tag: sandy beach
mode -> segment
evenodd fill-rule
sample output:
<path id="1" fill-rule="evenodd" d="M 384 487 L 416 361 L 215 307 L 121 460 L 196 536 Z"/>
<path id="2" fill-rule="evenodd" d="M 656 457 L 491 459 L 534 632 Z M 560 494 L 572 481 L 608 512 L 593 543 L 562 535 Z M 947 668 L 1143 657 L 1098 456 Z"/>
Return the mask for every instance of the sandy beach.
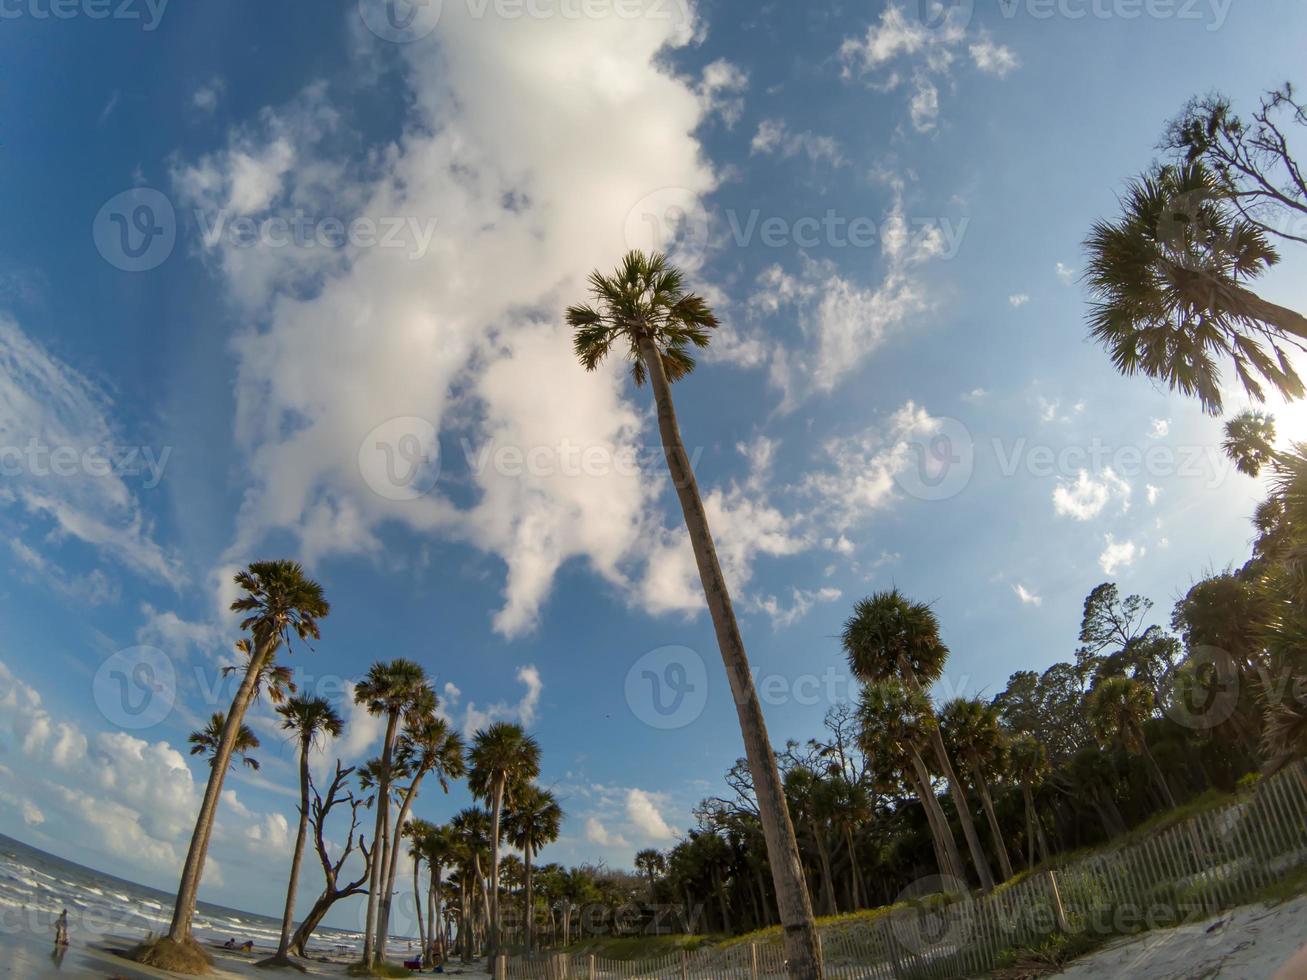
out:
<path id="1" fill-rule="evenodd" d="M 1117 942 L 1081 960 L 1057 976 L 1082 980 L 1096 980 L 1103 977 L 1129 977 L 1133 980 L 1208 980 L 1300 980 L 1307 972 L 1281 972 L 1307 942 L 1307 896 L 1277 905 L 1246 906 L 1212 919 Z"/>

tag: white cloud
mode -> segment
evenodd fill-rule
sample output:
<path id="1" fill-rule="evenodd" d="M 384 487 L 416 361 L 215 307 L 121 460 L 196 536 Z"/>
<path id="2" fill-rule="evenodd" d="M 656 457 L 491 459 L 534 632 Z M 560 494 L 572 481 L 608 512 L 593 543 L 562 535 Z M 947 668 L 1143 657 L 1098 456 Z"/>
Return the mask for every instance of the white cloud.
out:
<path id="1" fill-rule="evenodd" d="M 905 74 L 911 74 L 912 84 L 909 107 L 912 124 L 919 132 L 928 132 L 935 127 L 939 113 L 939 90 L 933 78 L 950 79 L 957 55 L 970 36 L 975 38 L 967 49 L 976 68 L 981 72 L 1002 78 L 1020 65 L 1016 55 L 1006 47 L 995 43 L 986 35 L 968 35 L 968 13 L 959 5 L 911 3 L 906 6 L 893 1 L 882 12 L 879 20 L 870 24 L 864 36 L 845 39 L 839 51 L 845 79 L 872 75 L 871 85 L 883 92 L 901 87 Z M 923 15 L 930 18 L 930 23 L 923 22 Z"/>
<path id="2" fill-rule="evenodd" d="M 1058 260 L 1055 266 L 1055 272 L 1060 281 L 1069 286 L 1074 281 L 1075 275 L 1075 270 Z"/>
<path id="3" fill-rule="evenodd" d="M 1025 293 L 1017 293 L 1009 296 L 1008 302 L 1015 308 L 1019 308 L 1030 302 L 1030 296 Z"/>
<path id="4" fill-rule="evenodd" d="M 1142 546 L 1138 546 L 1131 540 L 1116 542 L 1111 534 L 1105 536 L 1105 548 L 1099 557 L 1099 563 L 1104 575 L 1114 575 L 1121 569 L 1130 567 L 1147 553 Z"/>
<path id="5" fill-rule="evenodd" d="M 835 167 L 845 163 L 838 144 L 832 137 L 814 135 L 810 132 L 792 132 L 782 120 L 766 119 L 761 122 L 759 128 L 751 142 L 751 154 L 776 155 L 786 160 L 803 153 L 813 164 L 824 160 Z"/>
<path id="6" fill-rule="evenodd" d="M 254 483 L 246 488 L 236 541 L 223 561 L 242 562 L 274 534 L 288 531 L 310 564 L 330 554 L 383 554 L 378 531 L 387 522 L 419 537 L 461 540 L 503 560 L 505 597 L 493 623 L 503 636 L 517 637 L 533 629 L 560 566 L 576 558 L 619 589 L 644 580 L 660 483 L 649 473 L 578 477 L 557 473 L 506 476 L 490 466 L 471 475 L 471 498 L 447 499 L 444 481 L 422 499 L 395 501 L 373 492 L 360 470 L 359 450 L 369 432 L 391 419 L 417 416 L 448 437 L 527 450 L 568 444 L 617 454 L 642 444 L 647 393 L 630 391 L 621 363 L 589 375 L 577 364 L 557 311 L 583 297 L 588 270 L 611 266 L 629 246 L 654 247 L 633 210 L 657 188 L 680 187 L 691 205 L 717 185 L 695 133 L 709 112 L 734 113 L 728 94 L 743 90 L 739 72 L 719 64 L 698 83 L 674 77 L 664 65 L 667 51 L 693 41 L 694 24 L 660 16 L 625 18 L 478 19 L 464 5 L 447 5 L 431 38 L 399 48 L 385 44 L 407 84 L 412 108 L 403 135 L 356 165 L 335 152 L 344 125 L 326 86 L 315 86 L 229 134 L 225 149 L 178 166 L 175 183 L 185 206 L 222 207 L 259 217 L 305 211 L 350 217 L 407 215 L 438 222 L 423 251 L 357 247 L 336 250 L 216 246 L 204 252 L 254 328 L 236 338 L 236 435 Z"/>
<path id="7" fill-rule="evenodd" d="M 1151 506 L 1155 505 L 1159 497 L 1162 492 L 1161 488 L 1151 484 L 1146 484 L 1147 503 Z"/>
<path id="8" fill-rule="evenodd" d="M 0 313 L 0 445 L 22 449 L 21 454 L 10 462 L 4 484 L 9 493 L 0 499 L 17 502 L 31 515 L 45 519 L 49 527 L 47 538 L 53 545 L 66 538 L 77 538 L 143 575 L 173 583 L 184 578 L 175 560 L 154 541 L 152 526 L 142 512 L 136 490 L 127 480 L 162 479 L 168 457 L 161 447 L 140 447 L 130 467 L 124 459 L 115 464 L 114 448 L 131 443 L 119 434 L 111 416 L 113 402 L 99 386 L 49 353 L 22 330 L 16 321 Z M 25 555 L 38 556 L 30 546 Z"/>
<path id="9" fill-rule="evenodd" d="M 769 595 L 752 600 L 749 604 L 750 608 L 770 616 L 773 631 L 788 628 L 801 619 L 818 603 L 828 603 L 838 600 L 842 594 L 839 589 L 827 587 L 815 590 L 803 590 L 791 587 L 791 603 L 786 605 L 774 595 Z"/>
<path id="10" fill-rule="evenodd" d="M 627 840 L 618 833 L 611 833 L 603 822 L 596 817 L 592 816 L 585 821 L 585 835 L 588 842 L 603 847 L 628 847 Z"/>
<path id="11" fill-rule="evenodd" d="M 226 89 L 225 81 L 219 77 L 215 77 L 201 86 L 193 93 L 191 103 L 193 108 L 205 113 L 212 113 L 216 108 Z"/>
<path id="12" fill-rule="evenodd" d="M 994 42 L 987 37 L 970 46 L 969 50 L 976 67 L 983 72 L 1002 78 L 1019 66 L 1019 59 L 1008 47 Z"/>
<path id="13" fill-rule="evenodd" d="M 631 788 L 627 796 L 626 809 L 627 818 L 633 828 L 644 840 L 655 841 L 664 841 L 675 837 L 674 833 L 661 814 L 651 794 L 641 789 Z"/>
<path id="14" fill-rule="evenodd" d="M 521 698 L 515 703 L 495 702 L 482 709 L 477 708 L 474 702 L 468 701 L 464 710 L 462 729 L 464 735 L 468 737 L 493 722 L 503 720 L 512 721 L 529 728 L 535 721 L 544 684 L 535 665 L 525 665 L 518 669 L 515 676 L 518 682 L 524 685 L 526 689 Z"/>
<path id="15" fill-rule="evenodd" d="M 748 86 L 748 74 L 726 59 L 719 59 L 706 66 L 703 71 L 699 91 L 705 115 L 718 114 L 728 128 L 734 127 L 742 114 L 744 106 L 744 94 Z"/>
<path id="16" fill-rule="evenodd" d="M 1161 439 L 1168 436 L 1170 429 L 1171 421 L 1168 419 L 1152 419 L 1149 438 L 1154 439 Z"/>
<path id="17" fill-rule="evenodd" d="M 1098 516 L 1113 499 L 1120 501 L 1123 511 L 1128 510 L 1131 491 L 1130 483 L 1119 477 L 1109 466 L 1096 477 L 1091 477 L 1087 470 L 1079 470 L 1075 481 L 1065 480 L 1059 482 L 1052 495 L 1055 513 L 1081 521 L 1086 521 Z"/>
<path id="18" fill-rule="evenodd" d="M 1038 607 L 1042 605 L 1042 597 L 1033 593 L 1024 587 L 1025 586 L 1019 583 L 1013 586 L 1013 590 L 1023 605 L 1032 605 Z"/>

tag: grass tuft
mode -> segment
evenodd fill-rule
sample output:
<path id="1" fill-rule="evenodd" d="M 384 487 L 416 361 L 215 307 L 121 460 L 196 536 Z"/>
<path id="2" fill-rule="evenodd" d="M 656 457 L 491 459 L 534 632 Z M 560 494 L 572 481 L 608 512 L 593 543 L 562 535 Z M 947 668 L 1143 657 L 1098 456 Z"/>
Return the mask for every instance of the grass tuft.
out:
<path id="1" fill-rule="evenodd" d="M 135 962 L 173 972 L 189 975 L 206 975 L 212 973 L 212 958 L 193 938 L 178 944 L 167 937 L 149 938 L 126 953 L 126 957 Z"/>

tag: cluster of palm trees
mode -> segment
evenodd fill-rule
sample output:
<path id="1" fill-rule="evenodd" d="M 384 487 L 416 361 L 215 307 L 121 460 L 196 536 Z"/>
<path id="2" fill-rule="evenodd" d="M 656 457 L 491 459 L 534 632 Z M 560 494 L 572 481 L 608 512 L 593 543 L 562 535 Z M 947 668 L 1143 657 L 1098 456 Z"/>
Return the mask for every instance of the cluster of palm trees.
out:
<path id="1" fill-rule="evenodd" d="M 310 762 L 314 749 L 343 734 L 344 723 L 336 706 L 326 699 L 297 691 L 289 668 L 275 660 L 280 647 L 319 638 L 318 622 L 330 612 L 322 590 L 296 562 L 256 562 L 235 576 L 242 593 L 231 608 L 246 615 L 240 627 L 250 635 L 236 646 L 243 658 L 242 677 L 228 712 L 214 712 L 206 727 L 190 734 L 191 752 L 208 756 L 210 773 L 184 869 L 169 935 L 139 948 L 140 961 L 164 966 L 204 968 L 189 932 L 222 787 L 235 758 L 255 770 L 260 740 L 244 719 L 251 704 L 265 691 L 298 751 L 299 811 L 278 951 L 261 966 L 291 966 L 291 952 L 302 954 L 308 937 L 335 901 L 367 891 L 363 960 L 369 969 L 384 961 L 399 870 L 405 855 L 413 861 L 414 893 L 425 958 L 444 957 L 455 924 L 463 956 L 500 948 L 501 843 L 507 842 L 522 852 L 528 946 L 532 943 L 534 918 L 533 857 L 559 834 L 563 811 L 551 792 L 534 784 L 540 770 L 539 744 L 518 725 L 499 721 L 475 732 L 468 746 L 441 715 L 430 677 L 418 663 L 402 658 L 374 664 L 353 689 L 354 702 L 386 721 L 380 754 L 355 770 L 338 765 L 325 801 L 314 784 Z M 447 794 L 451 780 L 466 776 L 473 794 L 488 806 L 466 808 L 441 827 L 412 815 L 423 781 L 434 780 Z M 327 883 L 301 931 L 292 934 L 298 885 L 311 823 Z M 324 823 L 332 808 L 348 800 L 353 818 L 345 855 L 333 863 L 324 842 Z M 336 880 L 345 856 L 357 852 L 366 862 L 363 877 L 341 889 Z M 371 845 L 357 832 L 360 807 L 374 811 Z M 429 871 L 424 921 L 420 877 L 423 866 Z M 350 775 L 357 777 L 359 798 L 343 788 Z"/>
<path id="2" fill-rule="evenodd" d="M 1153 604 L 1143 596 L 1122 596 L 1111 582 L 1096 587 L 1087 599 L 1074 661 L 1014 674 L 1005 689 L 992 699 L 958 697 L 936 708 L 928 689 L 941 676 L 948 654 L 933 610 L 891 589 L 856 604 L 841 636 L 850 669 L 862 684 L 858 701 L 830 708 L 823 737 L 788 744 L 778 757 L 814 906 L 823 915 L 891 904 L 924 878 L 941 891 L 987 888 L 1063 853 L 1102 843 L 1206 793 L 1245 792 L 1267 772 L 1307 754 L 1307 616 L 1302 594 L 1274 590 L 1305 579 L 1276 563 L 1299 561 L 1307 512 L 1307 456 L 1251 447 L 1284 473 L 1258 518 L 1261 535 L 1247 567 L 1200 580 L 1176 605 L 1169 630 L 1148 620 Z M 756 801 L 747 769 L 741 761 L 726 775 L 730 793 L 700 803 L 697 827 L 667 853 L 640 852 L 635 866 L 656 902 L 678 904 L 698 931 L 742 932 L 776 923 L 774 895 L 769 891 Z"/>

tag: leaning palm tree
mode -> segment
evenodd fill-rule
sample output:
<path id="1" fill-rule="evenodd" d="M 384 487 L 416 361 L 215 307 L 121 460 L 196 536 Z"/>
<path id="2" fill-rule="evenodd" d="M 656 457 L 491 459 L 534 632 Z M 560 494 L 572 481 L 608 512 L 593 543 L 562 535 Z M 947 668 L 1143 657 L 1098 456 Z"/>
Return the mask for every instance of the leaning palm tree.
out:
<path id="1" fill-rule="evenodd" d="M 420 717 L 432 710 L 435 698 L 423 668 L 413 661 L 399 658 L 388 663 L 373 663 L 366 677 L 354 687 L 354 701 L 374 715 L 384 715 L 387 720 L 381 755 L 375 769 L 377 783 L 372 865 L 364 933 L 363 964 L 369 967 L 375 965 L 377 947 L 375 930 L 378 922 L 378 906 L 390 845 L 390 787 L 393 776 L 393 756 L 401 718 Z"/>
<path id="2" fill-rule="evenodd" d="M 421 706 L 421 714 L 410 713 L 403 732 L 397 741 L 395 754 L 398 764 L 408 776 L 408 785 L 399 789 L 400 807 L 391 836 L 397 840 L 399 828 L 404 827 L 423 780 L 429 774 L 435 774 L 442 791 L 449 793 L 449 779 L 461 777 L 465 771 L 463 740 L 459 734 L 451 729 L 445 720 L 435 715 L 435 699 L 431 698 L 430 711 L 426 711 L 426 698 Z M 385 886 L 379 907 L 375 941 L 378 959 L 384 959 L 387 934 L 398 866 L 398 848 L 391 848 L 383 872 Z"/>
<path id="3" fill-rule="evenodd" d="M 1103 679 L 1087 696 L 1086 711 L 1094 738 L 1104 747 L 1119 745 L 1131 754 L 1143 756 L 1164 801 L 1169 808 L 1175 809 L 1176 801 L 1161 769 L 1148 746 L 1143 727 L 1144 722 L 1154 713 L 1154 695 L 1144 683 L 1122 676 L 1116 676 Z"/>
<path id="4" fill-rule="evenodd" d="M 1228 360 L 1246 391 L 1256 402 L 1264 400 L 1264 382 L 1288 400 L 1303 397 L 1304 385 L 1290 362 L 1291 349 L 1302 350 L 1307 336 L 1307 317 L 1255 295 L 1244 284 L 1259 277 L 1280 258 L 1262 230 L 1236 214 L 1210 174 L 1200 163 L 1158 167 L 1130 184 L 1117 222 L 1097 222 L 1085 244 L 1089 253 L 1088 284 L 1094 299 L 1090 318 L 1091 334 L 1106 346 L 1118 371 L 1129 376 L 1140 372 L 1188 396 L 1197 396 L 1206 412 L 1221 413 L 1220 362 Z"/>
<path id="5" fill-rule="evenodd" d="M 1003 880 L 1013 877 L 1013 870 L 995 810 L 989 785 L 989 777 L 1002 770 L 1007 752 L 1006 738 L 1000 728 L 997 710 L 978 699 L 956 698 L 943 706 L 938 719 L 945 741 L 965 764 L 986 816 Z"/>
<path id="6" fill-rule="evenodd" d="M 889 789 L 898 780 L 910 787 L 922 806 L 935 850 L 938 870 L 951 889 L 965 885 L 964 871 L 951 828 L 935 794 L 932 776 L 919 748 L 929 741 L 937 723 L 924 692 L 910 688 L 896 677 L 864 684 L 859 703 L 859 742 L 883 788 Z"/>
<path id="7" fill-rule="evenodd" d="M 508 841 L 523 853 L 526 918 L 526 945 L 528 954 L 534 947 L 535 917 L 535 904 L 533 874 L 533 857 L 538 854 L 541 848 L 556 840 L 560 834 L 563 812 L 553 793 L 548 790 L 529 784 L 516 793 L 511 806 L 504 814 L 505 835 Z"/>
<path id="8" fill-rule="evenodd" d="M 679 499 L 740 723 L 776 888 L 789 972 L 791 977 L 820 978 L 823 973 L 814 919 L 794 830 L 785 803 L 784 791 L 745 649 L 696 480 L 680 434 L 670 386 L 691 373 L 696 363 L 689 349 L 707 347 L 717 319 L 701 296 L 685 291 L 683 277 L 662 255 L 631 251 L 611 276 L 595 271 L 588 280 L 595 305 L 572 305 L 565 315 L 574 332 L 574 351 L 587 370 L 596 370 L 617 345 L 628 361 L 635 386 L 651 383 L 667 465 Z"/>
<path id="9" fill-rule="evenodd" d="M 213 714 L 205 728 L 192 731 L 188 737 L 191 755 L 207 755 L 211 768 L 216 762 L 217 751 L 222 739 L 222 733 L 225 726 L 225 713 L 220 711 Z M 260 747 L 260 740 L 250 727 L 242 723 L 236 736 L 232 748 L 232 755 L 239 755 L 242 763 L 253 771 L 259 771 L 260 763 L 248 753 Z M 230 768 L 234 768 L 234 764 L 229 761 Z"/>
<path id="10" fill-rule="evenodd" d="M 141 961 L 170 960 L 177 947 L 194 945 L 190 929 L 213 821 L 224 778 L 242 726 L 244 715 L 277 650 L 284 642 L 289 649 L 293 636 L 305 642 L 319 637 L 318 621 L 330 612 L 320 584 L 309 578 L 298 563 L 287 560 L 256 562 L 236 574 L 235 581 L 244 594 L 231 603 L 231 610 L 247 615 L 239 627 L 250 634 L 248 664 L 223 725 L 212 768 L 181 877 L 171 925 L 166 940 L 143 947 L 139 954 Z"/>
<path id="11" fill-rule="evenodd" d="M 488 954 L 492 957 L 498 953 L 500 942 L 499 890 L 500 859 L 498 846 L 502 836 L 502 817 L 506 801 L 511 805 L 518 790 L 540 774 L 540 751 L 538 743 L 518 725 L 505 722 L 496 722 L 474 734 L 468 753 L 469 787 L 473 793 L 489 803 L 491 816 L 490 839 L 492 843 L 489 890 Z"/>
<path id="12" fill-rule="evenodd" d="M 842 640 L 850 668 L 854 675 L 865 683 L 894 679 L 925 696 L 929 707 L 925 686 L 933 683 L 941 677 L 949 652 L 940 637 L 938 619 L 928 604 L 911 601 L 896 589 L 878 593 L 859 601 L 844 626 Z M 927 732 L 939 770 L 946 780 L 982 888 L 987 891 L 994 888 L 993 877 L 977 833 L 963 786 L 956 774 L 936 723 Z"/>
<path id="13" fill-rule="evenodd" d="M 345 724 L 333 704 L 328 699 L 301 694 L 294 697 L 276 709 L 282 720 L 282 729 L 292 734 L 299 746 L 300 815 L 289 880 L 278 949 L 272 957 L 260 962 L 260 966 L 294 966 L 289 956 L 295 901 L 310 812 L 310 785 L 309 753 L 320 739 L 340 737 Z"/>

